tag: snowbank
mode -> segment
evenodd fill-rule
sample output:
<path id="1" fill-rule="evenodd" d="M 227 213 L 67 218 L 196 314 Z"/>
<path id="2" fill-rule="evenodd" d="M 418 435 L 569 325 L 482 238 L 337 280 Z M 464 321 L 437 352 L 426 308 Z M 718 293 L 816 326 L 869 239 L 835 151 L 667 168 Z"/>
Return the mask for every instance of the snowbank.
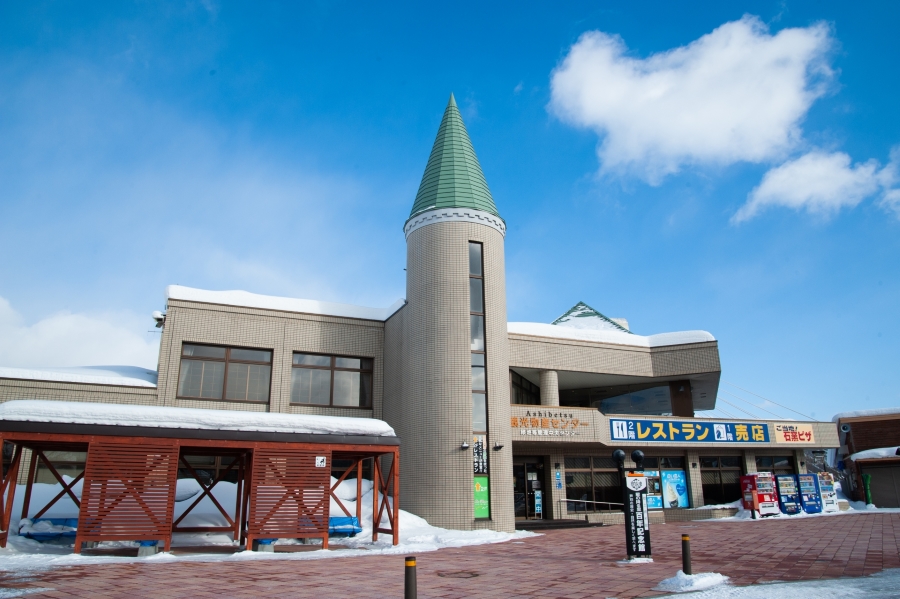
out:
<path id="1" fill-rule="evenodd" d="M 647 336 L 637 335 L 623 331 L 604 329 L 600 330 L 575 328 L 541 323 L 519 322 L 508 322 L 508 333 L 546 337 L 559 338 L 615 344 L 640 347 L 655 347 L 715 341 L 714 336 L 705 331 L 689 331 L 666 333 Z"/>
<path id="2" fill-rule="evenodd" d="M 442 548 L 498 543 L 540 535 L 526 531 L 504 533 L 487 530 L 463 531 L 445 529 L 431 526 L 423 519 L 403 510 L 399 511 L 400 543 L 393 547 L 391 535 L 380 534 L 377 542 L 372 543 L 372 481 L 363 480 L 361 533 L 351 538 L 334 538 L 330 542 L 350 549 L 288 553 L 239 552 L 232 554 L 193 554 L 176 556 L 169 553 L 161 553 L 151 557 L 137 558 L 74 555 L 72 544 L 40 543 L 11 533 L 7 549 L 0 549 L 0 571 L 26 572 L 75 565 L 156 561 L 234 561 L 274 559 L 279 560 L 303 560 L 342 557 L 360 557 L 368 555 L 404 555 L 435 551 Z M 209 498 L 205 497 L 180 524 L 184 526 L 224 526 L 228 523 Z M 235 545 L 229 534 L 175 533 L 172 546 Z M 34 514 L 62 489 L 60 485 L 35 484 L 29 514 Z M 221 481 L 212 491 L 219 503 L 231 514 L 235 506 L 236 484 Z M 351 515 L 356 513 L 356 479 L 342 481 L 336 492 Z M 69 497 L 64 497 L 44 517 L 77 517 L 77 509 Z M 194 479 L 179 479 L 175 497 L 184 497 L 199 486 Z M 12 515 L 16 519 L 21 512 L 24 485 L 17 488 Z M 175 504 L 175 519 L 181 516 L 193 501 L 187 498 Z M 344 516 L 343 512 L 332 499 L 330 509 L 331 516 Z M 102 543 L 100 547 L 133 546 L 134 542 Z M 10 522 L 10 531 L 19 531 L 20 521 Z M 389 521 L 386 514 L 379 526 L 388 527 Z M 278 543 L 295 543 L 295 540 L 281 539 Z M 75 494 L 80 497 L 80 483 Z"/>
<path id="3" fill-rule="evenodd" d="M 364 307 L 346 304 L 324 302 L 312 300 L 262 295 L 240 290 L 220 291 L 211 291 L 175 285 L 171 285 L 166 288 L 166 298 L 207 303 L 295 312 L 382 321 L 386 320 L 406 304 L 402 298 L 386 309 Z"/>
<path id="4" fill-rule="evenodd" d="M 718 573 L 700 573 L 693 575 L 687 575 L 680 569 L 675 576 L 661 581 L 654 590 L 678 593 L 682 593 L 694 591 L 699 591 L 726 584 L 728 583 L 729 579 L 728 577 Z"/>
<path id="5" fill-rule="evenodd" d="M 0 404 L 0 420 L 76 424 L 135 426 L 163 428 L 320 434 L 364 435 L 390 437 L 396 436 L 393 430 L 385 421 L 368 418 L 342 417 L 312 415 L 256 412 L 151 406 L 143 406 L 40 400 L 17 400 Z"/>
<path id="6" fill-rule="evenodd" d="M 66 382 L 106 385 L 115 385 L 156 388 L 157 384 L 157 372 L 143 368 L 131 366 L 94 366 L 90 367 L 50 368 L 31 369 L 0 367 L 0 378 L 4 378 Z"/>
<path id="7" fill-rule="evenodd" d="M 878 448 L 866 450 L 849 455 L 849 460 L 854 461 L 862 459 L 894 458 L 900 457 L 900 446 L 894 446 L 892 447 Z"/>

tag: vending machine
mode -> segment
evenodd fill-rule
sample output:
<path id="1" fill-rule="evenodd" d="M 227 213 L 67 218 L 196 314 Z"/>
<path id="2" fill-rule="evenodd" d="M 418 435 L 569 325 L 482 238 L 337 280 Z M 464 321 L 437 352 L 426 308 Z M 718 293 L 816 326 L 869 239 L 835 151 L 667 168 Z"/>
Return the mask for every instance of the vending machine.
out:
<path id="1" fill-rule="evenodd" d="M 834 479 L 832 474 L 826 472 L 822 472 L 817 475 L 822 505 L 822 512 L 835 512 L 839 511 L 837 496 L 834 485 Z"/>
<path id="2" fill-rule="evenodd" d="M 801 474 L 797 477 L 799 485 L 799 491 L 801 506 L 804 512 L 812 514 L 822 512 L 822 500 L 820 494 L 818 482 L 818 477 L 814 474 Z"/>
<path id="3" fill-rule="evenodd" d="M 757 513 L 761 516 L 768 516 L 780 514 L 776 495 L 774 480 L 771 473 L 763 472 L 742 476 L 740 480 L 742 492 L 743 505 L 745 509 L 753 511 L 755 519 Z"/>
<path id="4" fill-rule="evenodd" d="M 796 476 L 794 475 L 778 475 L 775 477 L 777 486 L 779 503 L 782 512 L 789 515 L 800 513 L 801 509 L 800 499 Z"/>

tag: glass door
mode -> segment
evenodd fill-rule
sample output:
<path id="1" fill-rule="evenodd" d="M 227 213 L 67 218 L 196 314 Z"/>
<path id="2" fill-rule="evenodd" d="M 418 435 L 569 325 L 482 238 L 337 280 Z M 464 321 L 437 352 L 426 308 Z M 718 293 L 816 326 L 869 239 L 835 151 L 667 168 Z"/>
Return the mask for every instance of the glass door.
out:
<path id="1" fill-rule="evenodd" d="M 543 460 L 539 458 L 515 460 L 513 465 L 514 483 L 514 495 L 515 517 L 519 519 L 540 519 L 550 511 L 547 506 L 548 494 L 544 486 L 544 469 Z"/>

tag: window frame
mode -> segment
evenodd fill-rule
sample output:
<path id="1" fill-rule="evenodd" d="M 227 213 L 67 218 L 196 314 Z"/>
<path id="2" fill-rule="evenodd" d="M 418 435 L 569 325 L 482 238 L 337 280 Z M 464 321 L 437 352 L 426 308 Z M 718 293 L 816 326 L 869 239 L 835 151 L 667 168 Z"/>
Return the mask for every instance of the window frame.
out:
<path id="1" fill-rule="evenodd" d="M 374 381 L 375 357 L 342 355 L 295 350 L 291 352 L 291 380 L 293 385 L 293 373 L 295 369 L 321 370 L 330 372 L 329 403 L 325 404 L 302 403 L 293 401 L 293 394 L 292 389 L 287 402 L 291 406 L 300 406 L 329 408 L 373 410 L 374 400 Z M 368 406 L 334 405 L 335 372 L 354 372 L 362 374 L 369 374 L 371 378 L 371 386 Z M 330 358 L 330 366 L 294 364 L 294 358 L 297 354 L 318 356 Z M 338 367 L 337 360 L 340 359 L 371 360 L 371 369 Z"/>
<path id="2" fill-rule="evenodd" d="M 621 491 L 621 473 L 617 467 L 602 466 L 595 466 L 594 458 L 607 459 L 599 456 L 589 454 L 583 455 L 570 455 L 564 456 L 563 461 L 566 477 L 570 474 L 589 474 L 590 480 L 590 501 L 597 502 L 596 495 L 596 488 L 594 474 L 606 474 L 615 473 L 618 477 L 619 486 Z M 591 509 L 583 510 L 582 509 L 572 510 L 572 514 L 578 511 L 585 513 L 601 513 L 616 512 L 621 511 L 616 509 L 599 510 L 596 503 L 591 503 Z M 588 459 L 587 467 L 570 467 L 566 464 L 566 460 L 573 460 L 576 459 Z M 565 481 L 566 496 L 564 501 L 580 502 L 580 500 L 568 498 L 568 490 L 569 486 L 568 477 Z M 624 497 L 623 502 L 621 510 L 624 510 Z"/>
<path id="3" fill-rule="evenodd" d="M 186 400 L 215 401 L 234 403 L 247 403 L 261 405 L 270 404 L 272 395 L 272 371 L 275 354 L 274 349 L 254 347 L 223 345 L 208 343 L 191 342 L 182 340 L 181 344 L 182 350 L 179 356 L 179 368 L 176 389 L 176 399 Z M 225 363 L 225 368 L 223 374 L 222 393 L 220 398 L 180 395 L 181 377 L 184 359 L 210 362 Z M 267 399 L 263 400 L 241 399 L 227 399 L 228 372 L 230 363 L 269 366 L 269 379 Z M 218 358 L 203 356 L 185 356 L 184 352 L 187 345 L 225 349 L 225 358 Z M 231 350 L 265 351 L 271 353 L 269 362 L 235 359 L 231 358 Z"/>
<path id="4" fill-rule="evenodd" d="M 742 457 L 737 455 L 721 454 L 715 455 L 703 455 L 699 456 L 698 463 L 701 481 L 701 491 L 704 496 L 704 503 L 711 505 L 718 503 L 726 503 L 725 485 L 735 483 L 726 483 L 722 474 L 723 472 L 738 473 L 738 485 L 740 485 L 740 478 L 744 473 L 744 466 Z M 706 494 L 706 486 L 718 486 L 718 494 L 723 501 L 718 501 L 713 497 L 707 499 Z M 713 483 L 708 483 L 703 480 L 703 472 L 712 472 L 716 473 L 717 482 Z M 722 466 L 722 458 L 736 458 L 740 461 L 737 466 Z M 716 466 L 703 466 L 703 460 L 716 459 Z"/>

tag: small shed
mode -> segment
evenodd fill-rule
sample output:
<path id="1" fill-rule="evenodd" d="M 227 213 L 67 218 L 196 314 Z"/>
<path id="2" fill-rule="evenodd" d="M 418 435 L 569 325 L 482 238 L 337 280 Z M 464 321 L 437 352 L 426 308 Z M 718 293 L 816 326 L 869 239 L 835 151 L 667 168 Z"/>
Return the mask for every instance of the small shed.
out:
<path id="1" fill-rule="evenodd" d="M 79 554 L 85 541 L 156 541 L 169 551 L 173 532 L 226 532 L 250 550 L 254 541 L 284 538 L 322 538 L 323 548 L 328 548 L 329 524 L 334 517 L 361 521 L 363 462 L 370 459 L 373 478 L 373 541 L 381 533 L 390 534 L 395 545 L 399 542 L 399 440 L 391 427 L 381 420 L 310 415 L 36 400 L 18 400 L 0 404 L 0 445 L 11 444 L 13 453 L 0 481 L 0 548 L 6 545 L 17 482 L 23 469 L 25 476 L 22 518 L 28 514 L 38 464 L 50 471 L 63 490 L 33 517 L 38 518 L 65 495 L 79 508 L 74 551 Z M 228 526 L 183 527 L 179 522 L 207 496 L 222 513 Z M 179 471 L 196 479 L 202 488 L 200 494 L 178 519 L 174 518 L 175 493 Z M 86 453 L 83 472 L 66 481 L 46 454 L 57 451 Z M 223 467 L 214 479 L 199 477 L 189 459 L 191 455 L 220 456 Z M 356 513 L 352 515 L 336 494 L 337 486 L 353 474 L 357 479 Z M 222 506 L 210 491 L 227 476 L 237 484 L 235 506 Z M 332 463 L 342 463 L 343 472 L 332 486 Z M 343 513 L 330 515 L 332 499 Z M 72 490 L 82 480 L 80 498 Z M 379 526 L 386 515 L 389 528 Z"/>

